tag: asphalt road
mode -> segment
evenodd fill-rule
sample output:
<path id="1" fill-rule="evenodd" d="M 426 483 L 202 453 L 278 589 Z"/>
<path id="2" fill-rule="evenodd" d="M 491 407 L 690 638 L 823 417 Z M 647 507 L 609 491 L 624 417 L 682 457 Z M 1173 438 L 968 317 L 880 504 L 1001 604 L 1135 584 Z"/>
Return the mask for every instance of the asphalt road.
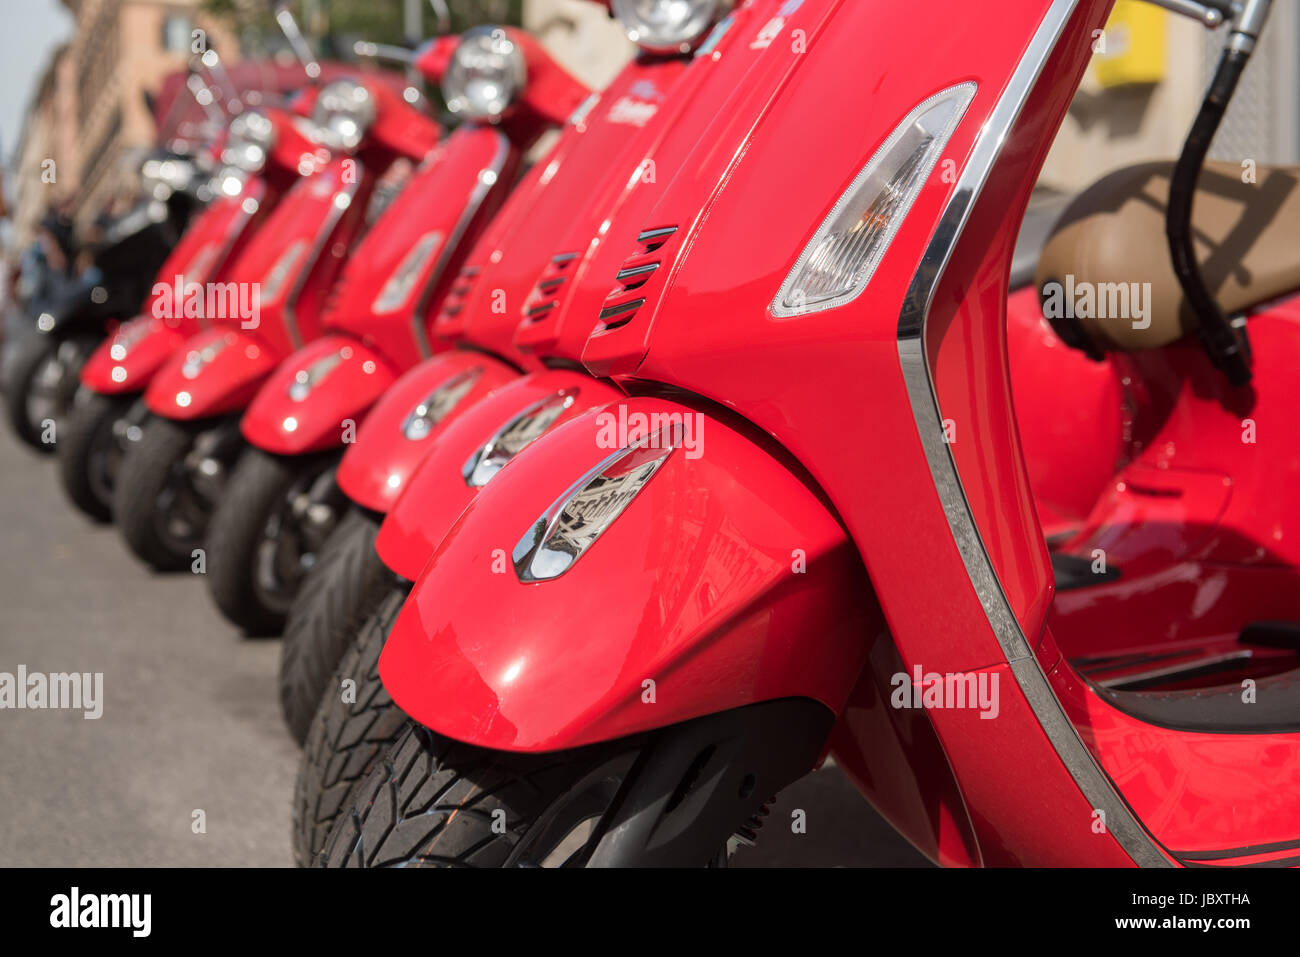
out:
<path id="1" fill-rule="evenodd" d="M 290 798 L 299 753 L 280 722 L 275 686 L 279 650 L 277 641 L 244 639 L 218 615 L 200 578 L 189 574 L 162 576 L 149 573 L 128 554 L 112 527 L 93 526 L 65 501 L 51 459 L 30 451 L 0 425 L 0 673 L 103 672 L 103 715 L 87 721 L 80 711 L 0 710 L 0 866 L 289 866 Z M 926 861 L 875 814 L 836 768 L 819 770 L 783 793 L 756 848 L 745 848 L 732 859 L 735 866 L 924 865 Z M 790 808 L 807 811 L 808 833 L 789 834 Z M 195 833 L 196 811 L 203 811 L 204 833 Z"/>

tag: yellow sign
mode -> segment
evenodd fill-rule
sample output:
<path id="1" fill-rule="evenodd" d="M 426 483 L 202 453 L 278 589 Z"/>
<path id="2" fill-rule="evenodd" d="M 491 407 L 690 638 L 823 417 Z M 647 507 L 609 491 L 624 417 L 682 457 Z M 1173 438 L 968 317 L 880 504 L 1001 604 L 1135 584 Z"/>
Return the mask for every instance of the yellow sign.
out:
<path id="1" fill-rule="evenodd" d="M 1117 0 L 1103 33 L 1094 39 L 1094 57 L 1093 66 L 1097 80 L 1105 88 L 1156 84 L 1164 78 L 1166 70 L 1166 50 L 1167 12 L 1138 0 Z"/>

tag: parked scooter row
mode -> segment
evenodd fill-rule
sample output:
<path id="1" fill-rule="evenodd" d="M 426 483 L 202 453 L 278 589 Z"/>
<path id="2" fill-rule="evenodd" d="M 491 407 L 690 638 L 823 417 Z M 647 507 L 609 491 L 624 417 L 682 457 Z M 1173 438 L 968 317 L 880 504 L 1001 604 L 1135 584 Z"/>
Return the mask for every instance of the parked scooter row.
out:
<path id="1" fill-rule="evenodd" d="M 377 533 L 377 548 L 397 586 L 360 627 L 315 714 L 300 775 L 295 828 L 300 860 L 341 865 L 707 864 L 756 839 L 772 795 L 830 753 L 890 821 L 933 860 L 953 864 L 1288 865 L 1300 849 L 1297 613 L 1284 488 L 1300 465 L 1280 426 L 1268 442 L 1241 439 L 1297 401 L 1286 364 L 1297 344 L 1296 169 L 1266 169 L 1264 191 L 1203 163 L 1207 144 L 1268 14 L 1268 3 L 1204 5 L 1206 24 L 1227 23 L 1224 60 L 1180 162 L 1127 169 L 1083 193 L 1065 213 L 1041 255 L 1037 289 L 1005 295 L 1018 216 L 1110 7 L 1103 1 L 1004 4 L 995 25 L 970 4 L 925 3 L 944 35 L 916 31 L 913 7 L 808 1 L 742 5 L 725 36 L 703 43 L 719 86 L 704 82 L 647 158 L 672 155 L 674 133 L 688 130 L 681 160 L 664 163 L 645 209 L 630 199 L 541 266 L 514 344 L 552 317 L 586 324 L 565 380 L 508 403 L 509 386 L 449 417 L 415 475 L 394 471 L 402 491 Z M 1053 298 L 1066 285 L 1153 284 L 1150 314 L 1060 318 Z M 338 473 L 346 490 L 352 458 L 378 476 L 393 459 L 365 454 L 382 402 Z M 1180 243 L 1204 236 L 1219 254 L 1203 277 Z M 618 391 L 555 425 L 589 387 Z M 711 107 L 702 132 L 688 118 L 702 102 Z M 1059 423 L 1082 425 L 1064 444 Z"/>
<path id="2" fill-rule="evenodd" d="M 555 866 L 720 864 L 758 838 L 775 793 L 831 756 L 881 814 L 933 861 L 957 865 L 1284 865 L 1300 861 L 1300 623 L 1289 489 L 1300 467 L 1285 424 L 1300 400 L 1290 366 L 1300 348 L 1300 169 L 1260 167 L 1256 184 L 1204 157 L 1268 16 L 1268 0 L 1177 4 L 1226 36 L 1224 57 L 1180 159 L 1118 171 L 1074 199 L 1046 240 L 1035 276 L 1008 276 L 1028 196 L 1112 5 L 1108 0 L 1011 0 L 997 14 L 954 0 L 897 5 L 817 0 L 610 0 L 638 53 L 602 92 L 586 91 L 520 30 L 488 26 L 431 41 L 410 57 L 461 121 L 445 139 L 430 116 L 368 75 L 315 86 L 291 108 L 241 111 L 223 152 L 230 180 L 174 249 L 168 307 L 127 324 L 87 364 L 61 467 L 75 502 L 118 523 L 131 549 L 155 568 L 203 570 L 221 613 L 249 633 L 284 633 L 279 691 L 287 725 L 304 748 L 293 805 L 294 852 L 301 865 Z M 365 214 L 379 177 L 407 161 L 416 169 L 372 223 Z M 1141 310 L 1098 311 L 1098 297 L 1134 285 L 1151 290 Z M 524 156 L 550 128 L 555 142 L 529 167 Z M 918 11 L 945 31 L 917 30 Z"/>

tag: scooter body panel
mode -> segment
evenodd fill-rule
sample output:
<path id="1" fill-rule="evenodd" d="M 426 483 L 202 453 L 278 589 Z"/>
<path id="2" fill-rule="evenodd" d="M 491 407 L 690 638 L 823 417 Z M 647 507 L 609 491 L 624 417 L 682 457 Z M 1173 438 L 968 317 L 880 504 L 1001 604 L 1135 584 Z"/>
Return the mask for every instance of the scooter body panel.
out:
<path id="1" fill-rule="evenodd" d="M 299 181 L 276 207 L 225 276 L 221 307 L 208 310 L 214 327 L 180 349 L 156 375 L 145 394 L 146 405 L 156 414 L 182 419 L 195 419 L 228 412 L 247 403 L 270 370 L 303 343 L 320 335 L 320 312 L 325 296 L 364 222 L 364 207 L 373 186 L 373 176 L 352 156 L 333 160 L 321 170 Z M 236 349 L 222 349 L 220 361 L 196 363 L 190 359 L 223 341 L 239 345 Z M 184 396 L 185 405 L 178 405 L 177 396 Z"/>
<path id="2" fill-rule="evenodd" d="M 399 370 L 380 353 L 361 344 L 351 337 L 327 334 L 304 347 L 279 365 L 258 391 L 241 419 L 240 432 L 251 444 L 273 454 L 299 455 L 336 447 L 349 440 L 373 402 L 396 380 Z"/>
<path id="3" fill-rule="evenodd" d="M 280 354 L 268 348 L 261 337 L 222 326 L 209 329 L 189 338 L 153 376 L 145 393 L 146 407 L 155 414 L 180 421 L 192 421 L 226 414 L 244 408 L 281 360 Z"/>
<path id="4" fill-rule="evenodd" d="M 264 219 L 273 197 L 263 178 L 250 176 L 239 196 L 214 199 L 193 221 L 161 269 L 141 315 L 123 325 L 95 351 L 82 370 L 81 381 L 84 386 L 102 394 L 121 394 L 143 391 L 151 377 L 176 348 L 205 325 L 203 296 L 195 296 L 193 284 L 203 285 L 218 278 Z"/>
<path id="5" fill-rule="evenodd" d="M 864 636 L 883 626 L 855 551 L 818 496 L 766 450 L 721 422 L 665 400 L 632 398 L 580 415 L 524 449 L 468 506 L 432 556 L 394 625 L 380 661 L 380 674 L 395 702 L 416 720 L 459 741 L 510 751 L 544 751 L 581 746 L 749 703 L 791 697 L 808 697 L 841 711 L 866 661 Z M 599 466 L 622 443 L 647 434 L 638 417 L 671 416 L 688 423 L 689 441 L 674 448 L 610 527 L 559 578 L 523 583 L 516 569 L 517 544 L 572 487 L 575 477 Z M 816 655 L 808 655 L 810 636 L 816 636 Z"/>
<path id="6" fill-rule="evenodd" d="M 350 258 L 323 321 L 326 329 L 355 336 L 363 345 L 378 351 L 404 370 L 432 353 L 426 324 L 428 307 L 438 302 L 478 231 L 496 210 L 510 186 L 519 157 L 509 138 L 491 126 L 465 125 L 432 152 L 366 234 Z"/>
<path id="7" fill-rule="evenodd" d="M 561 286 L 578 267 L 580 252 L 567 256 L 560 235 L 582 235 L 581 251 L 591 245 L 618 199 L 641 187 L 635 175 L 645 153 L 636 154 L 627 141 L 641 142 L 637 132 L 659 112 L 661 102 L 687 70 L 684 62 L 676 60 L 634 61 L 564 127 L 555 148 L 525 176 L 475 245 L 440 306 L 431 328 L 437 344 L 462 342 L 474 350 L 472 359 L 446 352 L 412 369 L 372 410 L 355 443 L 346 450 L 337 476 L 341 488 L 355 501 L 374 511 L 387 512 L 410 476 L 431 447 L 428 437 L 414 442 L 403 437 L 403 426 L 415 407 L 453 375 L 480 363 L 492 373 L 492 390 L 523 370 L 542 371 L 540 359 L 516 347 L 516 330 L 540 276 L 548 267 L 556 272 Z M 423 537 L 436 541 L 447 527 L 434 520 Z M 575 197 L 590 198 L 594 189 L 604 198 L 601 202 L 579 202 Z M 423 565 L 428 554 L 401 563 Z M 487 362 L 493 353 L 507 361 Z"/>
<path id="8" fill-rule="evenodd" d="M 490 355 L 468 350 L 453 350 L 439 355 L 411 369 L 397 379 L 372 408 L 340 462 L 335 478 L 340 488 L 352 501 L 372 511 L 387 512 L 434 440 L 448 424 L 475 402 L 519 376 L 518 369 Z M 366 449 L 366 454 L 357 454 L 357 449 Z"/>
<path id="9" fill-rule="evenodd" d="M 489 126 L 466 126 L 435 150 L 367 233 L 349 259 L 322 325 L 332 333 L 300 349 L 285 361 L 252 403 L 240 426 L 245 437 L 256 446 L 280 455 L 312 452 L 344 444 L 375 401 L 401 373 L 432 351 L 425 323 L 429 303 L 438 301 L 475 234 L 495 211 L 508 187 L 520 155 L 507 137 Z"/>
<path id="10" fill-rule="evenodd" d="M 434 324 L 444 337 L 462 336 L 480 346 L 504 348 L 528 361 L 576 361 L 609 291 L 605 268 L 612 272 L 625 256 L 622 246 L 611 248 L 607 237 L 636 232 L 658 196 L 660 170 L 678 170 L 703 139 L 727 97 L 750 80 L 755 69 L 786 69 L 789 61 L 783 49 L 746 49 L 751 31 L 782 7 L 778 0 L 766 0 L 735 12 L 716 32 L 707 52 L 690 60 L 645 59 L 630 64 L 572 126 L 528 194 L 517 194 L 499 217 L 500 226 L 475 251 Z M 458 510 L 434 513 L 414 507 L 399 520 L 404 530 L 382 535 L 381 553 L 411 573 L 418 571 L 437 542 Z M 509 348 L 501 345 L 500 299 L 524 303 L 508 316 L 512 339 Z M 380 461 L 383 455 L 362 441 L 345 456 Z M 491 417 L 510 417 L 504 407 L 487 412 L 480 444 L 491 438 Z M 574 195 L 583 195 L 585 215 L 573 218 Z M 461 482 L 459 461 L 445 481 Z M 389 446 L 391 451 L 418 452 L 419 448 Z M 523 217 L 528 229 L 515 229 L 515 217 Z M 516 415 L 534 399 L 521 400 Z M 464 442 L 475 440 L 457 426 Z M 389 415 L 410 414 L 393 406 Z"/>
<path id="11" fill-rule="evenodd" d="M 511 381 L 474 404 L 448 424 L 422 460 L 381 525 L 375 546 L 380 559 L 397 575 L 413 581 L 461 512 L 495 474 L 531 441 L 587 411 L 623 397 L 617 389 L 572 370 L 546 370 Z"/>
<path id="12" fill-rule="evenodd" d="M 185 320 L 178 324 L 148 315 L 142 315 L 122 324 L 113 335 L 98 346 L 82 369 L 80 379 L 82 386 L 100 394 L 115 395 L 142 392 L 157 371 L 198 329 Z"/>

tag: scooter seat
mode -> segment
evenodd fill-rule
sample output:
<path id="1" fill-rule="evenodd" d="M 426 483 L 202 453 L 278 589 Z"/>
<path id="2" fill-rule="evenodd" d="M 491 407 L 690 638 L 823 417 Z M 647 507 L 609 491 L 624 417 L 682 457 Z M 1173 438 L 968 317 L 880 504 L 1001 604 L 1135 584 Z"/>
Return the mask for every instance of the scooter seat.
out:
<path id="1" fill-rule="evenodd" d="M 1127 691 L 1096 687 L 1097 692 L 1115 708 L 1150 724 L 1182 731 L 1214 733 L 1261 734 L 1300 731 L 1300 668 L 1255 680 L 1254 700 L 1244 699 L 1245 689 L 1239 684 L 1200 689 L 1159 692 Z"/>
<path id="2" fill-rule="evenodd" d="M 1127 167 L 1109 174 L 1079 194 L 1066 208 L 1042 251 L 1035 277 L 1044 314 L 1063 341 L 1099 359 L 1104 351 L 1134 351 L 1162 347 L 1183 337 L 1193 326 L 1193 318 L 1173 269 L 1165 233 L 1165 215 L 1173 162 L 1161 161 Z M 1300 288 L 1300 166 L 1249 168 L 1230 163 L 1207 163 L 1200 177 L 1193 207 L 1193 232 L 1204 281 L 1226 313 L 1231 315 Z"/>

